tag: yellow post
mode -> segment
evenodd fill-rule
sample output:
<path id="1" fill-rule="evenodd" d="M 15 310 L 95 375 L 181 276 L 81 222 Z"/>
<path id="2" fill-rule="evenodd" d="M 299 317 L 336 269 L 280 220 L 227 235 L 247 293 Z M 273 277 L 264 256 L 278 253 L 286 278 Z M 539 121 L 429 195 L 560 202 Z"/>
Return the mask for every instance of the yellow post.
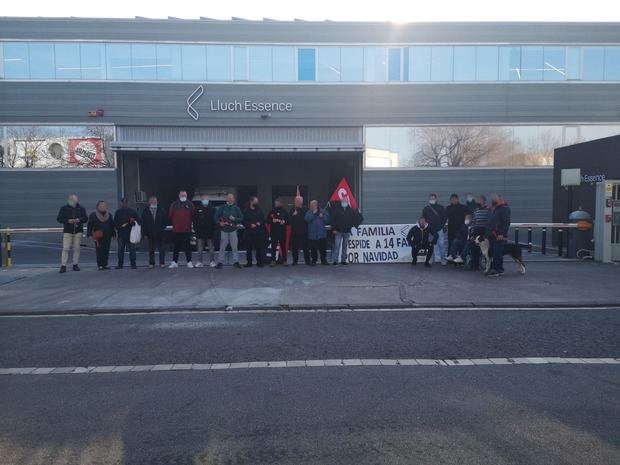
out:
<path id="1" fill-rule="evenodd" d="M 6 238 L 5 242 L 6 258 L 6 268 L 10 268 L 12 264 L 11 253 L 11 236 L 10 232 L 7 232 L 5 238 Z"/>

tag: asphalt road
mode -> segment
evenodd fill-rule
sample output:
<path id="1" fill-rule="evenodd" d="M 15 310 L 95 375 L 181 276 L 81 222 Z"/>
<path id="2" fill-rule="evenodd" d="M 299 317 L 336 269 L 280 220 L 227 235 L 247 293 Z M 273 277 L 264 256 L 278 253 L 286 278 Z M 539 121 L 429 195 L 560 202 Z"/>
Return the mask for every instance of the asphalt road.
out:
<path id="1" fill-rule="evenodd" d="M 327 366 L 277 369 L 267 368 L 28 375 L 0 375 L 0 464 L 28 464 L 489 464 L 620 464 L 620 364 L 550 364 L 490 365 L 476 366 Z M 246 362 L 271 360 L 520 357 L 620 357 L 620 309 L 594 310 L 456 311 L 212 314 L 173 314 L 0 318 L 0 367 L 43 367 Z"/>

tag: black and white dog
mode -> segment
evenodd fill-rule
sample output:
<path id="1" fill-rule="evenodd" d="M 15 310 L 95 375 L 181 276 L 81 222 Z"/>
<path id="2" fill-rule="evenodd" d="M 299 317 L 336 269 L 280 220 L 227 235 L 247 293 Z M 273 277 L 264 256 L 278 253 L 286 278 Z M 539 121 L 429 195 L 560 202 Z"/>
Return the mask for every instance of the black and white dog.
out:
<path id="1" fill-rule="evenodd" d="M 519 274 L 526 274 L 526 267 L 522 257 L 522 245 L 514 243 L 506 243 L 504 247 L 504 255 L 509 255 L 519 266 Z M 490 246 L 490 241 L 482 236 L 479 236 L 474 240 L 479 247 L 482 255 L 484 256 L 486 264 L 485 268 L 485 272 L 489 272 L 491 267 Z"/>

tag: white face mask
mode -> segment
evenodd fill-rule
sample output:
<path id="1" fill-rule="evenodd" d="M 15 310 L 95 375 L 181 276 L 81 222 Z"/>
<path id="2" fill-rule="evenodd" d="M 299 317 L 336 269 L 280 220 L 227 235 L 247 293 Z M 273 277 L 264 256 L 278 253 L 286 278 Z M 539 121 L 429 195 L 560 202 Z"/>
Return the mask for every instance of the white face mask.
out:
<path id="1" fill-rule="evenodd" d="M 179 199 L 182 203 L 183 202 L 187 201 L 187 197 L 185 196 L 180 196 Z"/>
<path id="2" fill-rule="evenodd" d="M 349 206 L 349 203 L 345 201 L 341 201 L 341 205 L 344 209 L 345 208 Z"/>
<path id="3" fill-rule="evenodd" d="M 431 205 L 435 205 L 437 201 L 435 200 L 437 199 L 429 199 L 429 204 Z"/>
<path id="4" fill-rule="evenodd" d="M 150 204 L 150 208 L 152 209 L 156 209 L 157 208 L 157 204 Z"/>
<path id="5" fill-rule="evenodd" d="M 469 220 L 465 220 L 464 223 L 466 225 L 468 225 L 472 222 Z"/>
<path id="6" fill-rule="evenodd" d="M 469 196 L 468 195 L 467 200 L 468 202 L 472 202 L 473 201 L 473 197 Z"/>

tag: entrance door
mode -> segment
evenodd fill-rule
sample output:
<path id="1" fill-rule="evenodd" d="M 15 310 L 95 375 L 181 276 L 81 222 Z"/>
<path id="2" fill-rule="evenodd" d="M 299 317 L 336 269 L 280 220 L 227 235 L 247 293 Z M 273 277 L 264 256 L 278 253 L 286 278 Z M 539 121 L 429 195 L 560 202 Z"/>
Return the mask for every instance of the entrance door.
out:
<path id="1" fill-rule="evenodd" d="M 297 188 L 299 188 L 300 194 L 304 199 L 304 203 L 307 204 L 308 203 L 308 199 L 307 195 L 308 191 L 307 185 L 291 186 L 274 185 L 272 188 L 272 206 L 275 199 L 280 198 L 282 201 L 286 209 L 292 208 L 294 204 L 294 200 L 297 194 Z"/>

